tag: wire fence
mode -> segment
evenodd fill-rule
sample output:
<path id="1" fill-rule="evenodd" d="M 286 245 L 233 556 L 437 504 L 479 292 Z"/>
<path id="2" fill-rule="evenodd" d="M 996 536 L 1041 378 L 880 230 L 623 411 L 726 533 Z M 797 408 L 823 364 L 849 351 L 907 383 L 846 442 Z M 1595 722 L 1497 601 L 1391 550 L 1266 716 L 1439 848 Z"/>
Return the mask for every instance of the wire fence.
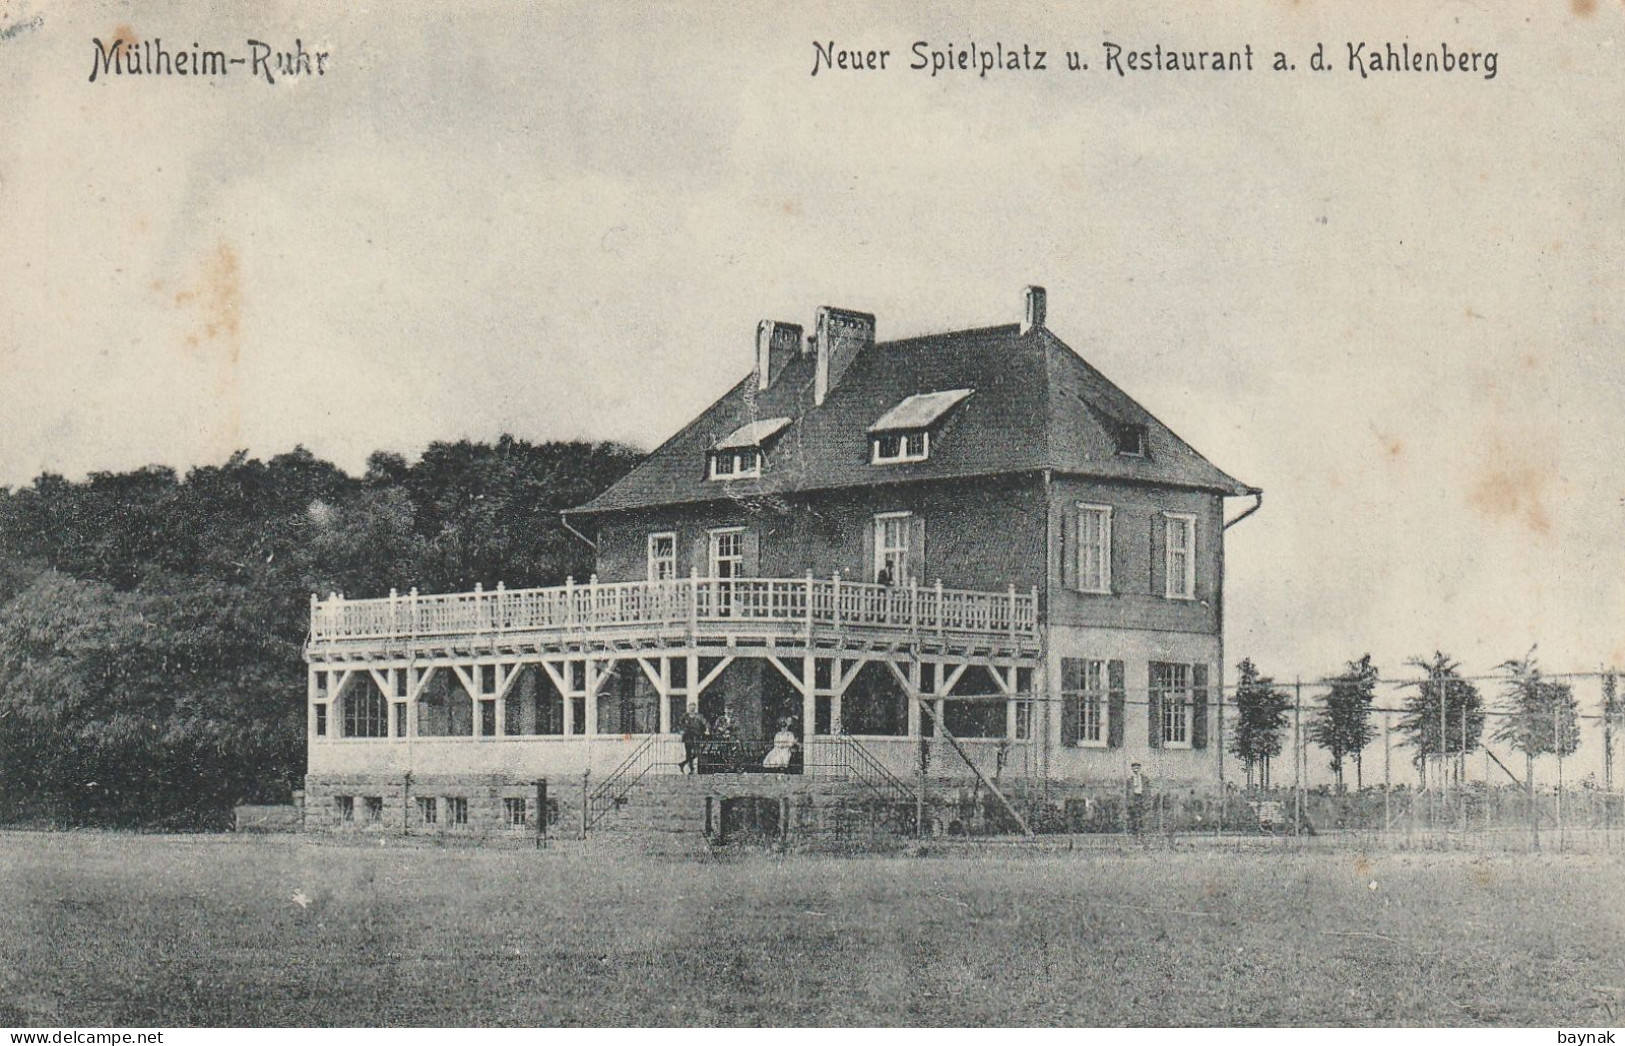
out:
<path id="1" fill-rule="evenodd" d="M 1204 700 L 1187 692 L 1123 691 L 1100 720 L 1107 747 L 1091 758 L 1109 771 L 1100 789 L 1071 797 L 1024 795 L 1038 832 L 1095 835 L 1108 839 L 1298 847 L 1625 851 L 1625 774 L 1614 760 L 1624 724 L 1617 672 L 1601 671 L 1541 674 L 1534 679 L 1504 674 L 1373 679 L 1365 690 L 1363 738 L 1329 738 L 1324 728 L 1333 680 L 1277 682 L 1276 748 L 1259 743 L 1257 729 L 1246 744 L 1235 683 L 1213 689 Z M 1189 748 L 1196 742 L 1213 749 L 1220 787 L 1192 776 Z M 1192 705 L 1186 734 L 1170 724 L 1186 701 Z M 1086 714 L 1064 716 L 1062 721 L 1089 723 Z M 991 813 L 980 820 L 995 828 L 999 818 Z"/>

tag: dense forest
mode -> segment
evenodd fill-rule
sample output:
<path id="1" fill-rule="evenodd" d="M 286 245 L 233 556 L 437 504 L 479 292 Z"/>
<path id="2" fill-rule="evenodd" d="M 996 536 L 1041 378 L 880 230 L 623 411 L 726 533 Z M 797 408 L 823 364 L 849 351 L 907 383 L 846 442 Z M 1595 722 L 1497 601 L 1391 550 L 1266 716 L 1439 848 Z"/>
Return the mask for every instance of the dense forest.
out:
<path id="1" fill-rule="evenodd" d="M 299 448 L 263 461 L 239 452 L 223 465 L 195 468 L 183 477 L 164 467 L 92 475 L 77 483 L 47 473 L 22 489 L 0 488 L 0 821 L 200 827 L 220 824 L 235 802 L 286 801 L 303 773 L 305 674 L 301 655 L 312 593 L 368 597 L 399 590 L 451 591 L 504 582 L 510 587 L 556 584 L 592 571 L 592 550 L 562 527 L 558 511 L 591 498 L 630 469 L 640 456 L 621 444 L 528 443 L 505 436 L 495 444 L 465 442 L 432 444 L 415 464 L 396 454 L 376 453 L 359 479 Z"/>

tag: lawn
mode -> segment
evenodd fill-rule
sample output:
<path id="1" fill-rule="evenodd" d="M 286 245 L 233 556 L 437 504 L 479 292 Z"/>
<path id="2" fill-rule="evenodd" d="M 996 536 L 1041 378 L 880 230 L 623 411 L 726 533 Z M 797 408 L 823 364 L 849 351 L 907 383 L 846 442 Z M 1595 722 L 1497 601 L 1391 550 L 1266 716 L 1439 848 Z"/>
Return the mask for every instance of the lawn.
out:
<path id="1" fill-rule="evenodd" d="M 1625 860 L 1617 856 L 1302 853 L 1201 850 L 1039 855 L 833 858 L 752 854 L 726 860 L 669 860 L 594 853 L 331 844 L 290 837 L 170 836 L 0 833 L 0 1025 L 604 1025 L 608 1024 L 1159 1025 L 1568 1025 L 1615 1023 L 1625 992 L 1625 917 L 1619 904 Z"/>

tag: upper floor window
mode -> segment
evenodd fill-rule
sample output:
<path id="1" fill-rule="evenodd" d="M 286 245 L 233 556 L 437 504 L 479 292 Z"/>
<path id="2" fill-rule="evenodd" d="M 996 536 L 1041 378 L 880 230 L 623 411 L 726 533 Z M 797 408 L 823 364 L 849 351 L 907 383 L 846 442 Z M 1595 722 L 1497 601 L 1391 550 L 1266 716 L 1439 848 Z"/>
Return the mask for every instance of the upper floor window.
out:
<path id="1" fill-rule="evenodd" d="M 909 512 L 882 514 L 874 518 L 874 582 L 885 585 L 904 584 L 908 579 L 909 551 L 913 517 Z"/>
<path id="2" fill-rule="evenodd" d="M 1164 515 L 1166 530 L 1165 553 L 1165 596 L 1170 599 L 1195 599 L 1196 521 L 1195 515 L 1168 513 Z"/>
<path id="3" fill-rule="evenodd" d="M 930 443 L 929 432 L 920 432 L 883 434 L 873 437 L 871 445 L 871 459 L 874 464 L 907 462 L 925 460 L 929 457 Z"/>
<path id="4" fill-rule="evenodd" d="M 761 477 L 764 460 L 764 446 L 790 425 L 792 419 L 786 417 L 760 420 L 742 425 L 716 444 L 709 454 L 708 477 L 713 480 L 725 480 Z"/>
<path id="5" fill-rule="evenodd" d="M 1079 504 L 1077 527 L 1077 581 L 1079 590 L 1083 592 L 1109 594 L 1112 590 L 1111 564 L 1112 532 L 1112 509 L 1106 506 Z"/>
<path id="6" fill-rule="evenodd" d="M 1146 426 L 1140 424 L 1120 423 L 1113 428 L 1117 455 L 1133 457 L 1146 457 Z"/>
<path id="7" fill-rule="evenodd" d="M 1192 723 L 1191 665 L 1185 664 L 1154 662 L 1150 666 L 1153 721 L 1150 726 L 1156 733 L 1155 739 L 1162 747 L 1177 748 L 1192 748 Z"/>
<path id="8" fill-rule="evenodd" d="M 956 389 L 911 395 L 883 414 L 867 431 L 870 441 L 870 459 L 872 464 L 887 464 L 927 460 L 931 452 L 932 430 L 949 412 L 973 394 L 974 389 Z"/>
<path id="9" fill-rule="evenodd" d="M 676 535 L 673 531 L 649 534 L 647 549 L 647 578 L 651 581 L 664 581 L 676 578 Z"/>
<path id="10" fill-rule="evenodd" d="M 710 576 L 716 578 L 731 578 L 741 576 L 743 572 L 744 552 L 744 533 L 741 528 L 718 529 L 710 532 Z"/>
<path id="11" fill-rule="evenodd" d="M 762 456 L 760 450 L 755 448 L 727 451 L 714 451 L 711 457 L 710 479 L 720 479 L 754 478 L 761 475 Z"/>

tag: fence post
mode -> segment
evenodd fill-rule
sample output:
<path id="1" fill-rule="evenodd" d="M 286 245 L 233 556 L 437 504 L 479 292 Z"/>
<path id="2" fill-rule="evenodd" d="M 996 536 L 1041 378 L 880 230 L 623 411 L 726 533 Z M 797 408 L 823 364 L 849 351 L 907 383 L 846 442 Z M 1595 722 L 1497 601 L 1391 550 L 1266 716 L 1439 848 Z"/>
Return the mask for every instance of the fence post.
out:
<path id="1" fill-rule="evenodd" d="M 1387 842 L 1387 833 L 1391 828 L 1391 715 L 1388 710 L 1384 708 L 1383 715 L 1384 773 L 1384 841 Z"/>
<path id="2" fill-rule="evenodd" d="M 1467 848 L 1468 838 L 1468 799 L 1466 781 L 1467 766 L 1466 753 L 1467 727 L 1467 712 L 1465 699 L 1460 712 L 1460 755 L 1458 761 L 1458 784 L 1460 808 L 1460 824 L 1463 848 Z"/>
<path id="3" fill-rule="evenodd" d="M 545 847 L 548 824 L 548 788 L 546 778 L 539 778 L 535 783 L 537 800 L 536 807 L 537 826 L 536 837 L 536 849 Z"/>
<path id="4" fill-rule="evenodd" d="M 581 837 L 584 841 L 587 837 L 589 823 L 589 809 L 590 801 L 589 780 L 591 771 L 590 767 L 582 771 L 581 832 Z"/>
<path id="5" fill-rule="evenodd" d="M 1291 835 L 1296 836 L 1301 828 L 1303 809 L 1303 774 L 1304 770 L 1302 716 L 1302 690 L 1301 677 L 1296 677 L 1294 685 L 1294 816 Z"/>
<path id="6" fill-rule="evenodd" d="M 1553 742 L 1557 760 L 1557 783 L 1555 797 L 1555 813 L 1557 840 L 1556 848 L 1560 853 L 1565 847 L 1563 807 L 1564 771 L 1563 749 L 1566 736 L 1561 730 L 1560 716 L 1561 712 L 1561 704 L 1554 701 L 1553 714 Z"/>

